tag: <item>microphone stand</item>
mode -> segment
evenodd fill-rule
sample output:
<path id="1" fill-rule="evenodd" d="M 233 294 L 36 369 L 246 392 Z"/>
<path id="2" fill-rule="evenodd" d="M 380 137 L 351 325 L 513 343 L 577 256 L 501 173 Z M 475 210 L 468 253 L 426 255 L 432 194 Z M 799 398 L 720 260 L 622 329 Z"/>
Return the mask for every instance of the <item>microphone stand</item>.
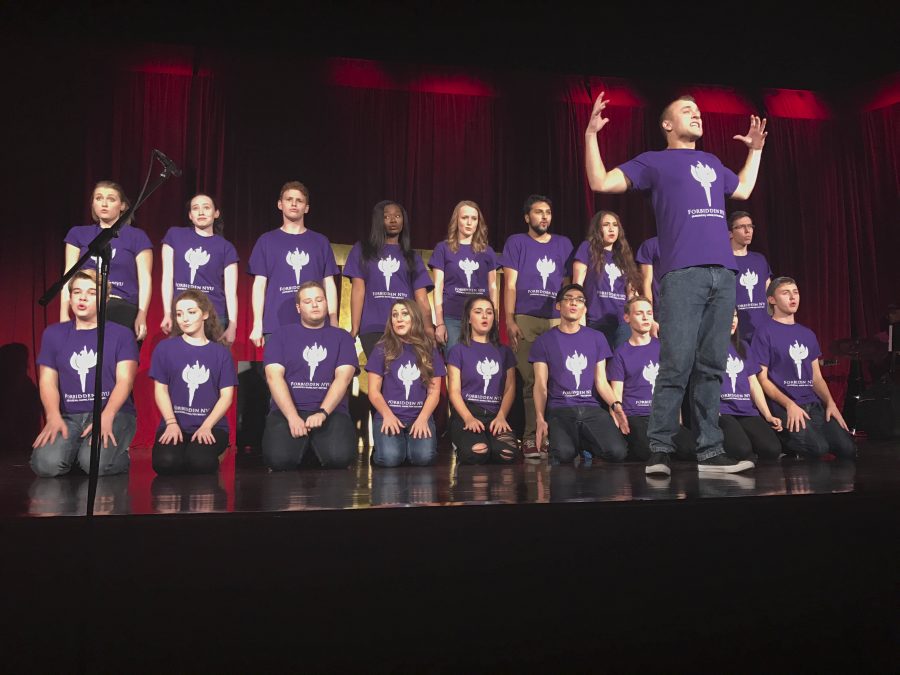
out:
<path id="1" fill-rule="evenodd" d="M 101 228 L 101 232 L 88 244 L 85 254 L 56 282 L 52 285 L 38 301 L 41 306 L 46 306 L 89 258 L 99 258 L 98 277 L 97 371 L 95 376 L 90 458 L 86 514 L 89 518 L 93 518 L 99 470 L 101 427 L 104 354 L 109 266 L 111 255 L 110 243 L 124 225 L 131 221 L 134 214 L 150 195 L 173 175 L 180 175 L 181 171 L 170 161 L 160 159 L 158 151 L 154 151 L 154 156 L 162 162 L 163 169 L 150 187 L 141 194 L 133 207 L 123 214 L 108 228 Z"/>

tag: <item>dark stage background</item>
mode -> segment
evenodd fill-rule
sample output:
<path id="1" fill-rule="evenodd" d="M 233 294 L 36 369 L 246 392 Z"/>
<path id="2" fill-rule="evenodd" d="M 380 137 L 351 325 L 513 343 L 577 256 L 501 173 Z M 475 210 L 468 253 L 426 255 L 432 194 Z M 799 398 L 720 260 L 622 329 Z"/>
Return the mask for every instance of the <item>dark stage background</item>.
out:
<path id="1" fill-rule="evenodd" d="M 732 136 L 746 131 L 750 112 L 768 116 L 770 132 L 757 187 L 750 202 L 730 202 L 729 208 L 750 210 L 757 226 L 753 248 L 767 254 L 775 274 L 797 277 L 803 296 L 800 320 L 815 330 L 827 357 L 834 339 L 877 334 L 888 304 L 899 300 L 900 265 L 896 264 L 900 150 L 900 77 L 827 94 L 798 90 L 704 86 L 508 70 L 406 65 L 392 62 L 169 46 L 85 47 L 77 49 L 47 47 L 19 63 L 8 60 L 5 136 L 8 198 L 3 202 L 0 280 L 7 302 L 0 342 L 27 345 L 31 372 L 42 329 L 58 317 L 58 304 L 41 309 L 36 300 L 62 270 L 64 236 L 69 227 L 89 222 L 88 195 L 96 180 L 112 178 L 136 198 L 153 147 L 161 149 L 184 168 L 184 177 L 170 181 L 145 204 L 136 221 L 158 245 L 168 226 L 187 224 L 186 202 L 197 189 L 218 195 L 228 237 L 241 255 L 237 360 L 262 357 L 248 342 L 250 307 L 246 262 L 256 237 L 281 223 L 275 204 L 282 182 L 298 178 L 312 190 L 308 226 L 327 234 L 332 242 L 351 244 L 368 232 L 372 204 L 387 197 L 403 203 L 409 210 L 413 245 L 429 249 L 444 237 L 451 210 L 461 198 L 481 204 L 497 251 L 509 235 L 522 230 L 521 203 L 532 192 L 549 194 L 554 200 L 553 230 L 580 242 L 592 213 L 601 207 L 619 212 L 633 247 L 655 233 L 652 212 L 643 196 L 593 197 L 583 172 L 583 132 L 594 95 L 605 89 L 611 101 L 609 126 L 601 133 L 601 151 L 611 167 L 642 151 L 664 146 L 656 125 L 660 107 L 679 92 L 693 93 L 703 111 L 705 132 L 701 145 L 737 171 L 747 152 Z M 159 249 L 154 250 L 154 290 L 136 392 L 139 409 L 138 445 L 149 444 L 158 419 L 147 374 L 152 347 L 160 340 Z M 840 399 L 848 365 L 844 361 L 826 370 Z"/>

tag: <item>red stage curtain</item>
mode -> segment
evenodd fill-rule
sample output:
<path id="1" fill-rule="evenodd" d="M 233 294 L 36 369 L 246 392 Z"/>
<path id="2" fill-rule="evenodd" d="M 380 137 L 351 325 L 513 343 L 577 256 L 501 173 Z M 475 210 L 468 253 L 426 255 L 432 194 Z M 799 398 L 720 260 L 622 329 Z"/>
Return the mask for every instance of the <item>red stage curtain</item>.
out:
<path id="1" fill-rule="evenodd" d="M 142 209 L 137 222 L 157 245 L 168 227 L 187 224 L 185 202 L 198 189 L 218 196 L 229 237 L 241 256 L 239 337 L 233 353 L 242 360 L 257 355 L 246 339 L 250 324 L 248 257 L 257 236 L 281 223 L 275 204 L 280 186 L 287 180 L 302 179 L 312 191 L 308 226 L 324 232 L 336 243 L 352 243 L 368 233 L 373 203 L 385 198 L 400 200 L 411 214 L 413 245 L 428 249 L 444 237 L 451 209 L 460 199 L 474 199 L 483 207 L 497 251 L 509 235 L 523 230 L 521 204 L 530 192 L 550 194 L 554 201 L 554 229 L 579 243 L 593 212 L 603 207 L 620 213 L 633 248 L 656 231 L 648 201 L 638 195 L 594 196 L 587 187 L 583 171 L 583 133 L 594 94 L 608 91 L 610 125 L 601 133 L 601 150 L 609 167 L 664 144 L 657 128 L 658 106 L 640 83 L 538 74 L 498 74 L 343 60 L 304 62 L 265 54 L 235 58 L 162 47 L 129 53 L 52 54 L 5 76 L 27 104 L 17 107 L 10 154 L 23 168 L 46 162 L 44 170 L 21 170 L 9 183 L 16 198 L 3 206 L 2 224 L 12 244 L 0 248 L 3 288 L 13 289 L 6 321 L 0 324 L 0 343 L 23 342 L 35 356 L 42 329 L 59 314 L 55 303 L 46 313 L 36 305 L 36 298 L 61 270 L 64 232 L 88 220 L 88 192 L 98 179 L 113 178 L 135 198 L 152 148 L 161 149 L 184 168 L 185 177 L 168 182 Z M 770 134 L 756 191 L 748 202 L 730 202 L 729 208 L 750 210 L 758 226 L 753 247 L 767 254 L 775 273 L 797 277 L 803 297 L 800 320 L 815 329 L 827 356 L 833 339 L 875 331 L 887 302 L 897 301 L 900 267 L 895 263 L 898 183 L 898 106 L 896 97 L 879 106 L 835 114 L 812 92 L 738 92 L 725 88 L 687 87 L 704 109 L 704 149 L 716 154 L 735 171 L 743 165 L 747 150 L 731 137 L 746 131 L 752 99 L 767 101 Z M 149 327 L 137 390 L 140 419 L 137 443 L 150 442 L 157 417 L 146 372 L 152 347 L 160 338 L 159 253 L 156 249 Z M 41 87 L 51 73 L 56 88 Z"/>

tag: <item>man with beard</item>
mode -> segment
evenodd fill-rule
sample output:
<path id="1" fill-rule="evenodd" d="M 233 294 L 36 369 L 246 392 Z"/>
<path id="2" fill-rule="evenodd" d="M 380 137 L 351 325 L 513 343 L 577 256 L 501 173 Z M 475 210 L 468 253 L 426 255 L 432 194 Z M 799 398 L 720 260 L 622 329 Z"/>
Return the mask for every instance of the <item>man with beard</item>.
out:
<path id="1" fill-rule="evenodd" d="M 523 213 L 529 231 L 513 235 L 507 239 L 501 258 L 504 274 L 504 310 L 509 343 L 517 358 L 517 367 L 523 379 L 523 402 L 526 420 L 522 446 L 524 458 L 538 458 L 547 451 L 546 446 L 538 446 L 535 441 L 536 421 L 533 396 L 534 370 L 529 359 L 532 347 L 538 337 L 558 324 L 560 315 L 556 302 L 557 293 L 570 280 L 573 245 L 567 237 L 549 233 L 552 216 L 552 200 L 544 195 L 531 195 L 525 201 Z"/>

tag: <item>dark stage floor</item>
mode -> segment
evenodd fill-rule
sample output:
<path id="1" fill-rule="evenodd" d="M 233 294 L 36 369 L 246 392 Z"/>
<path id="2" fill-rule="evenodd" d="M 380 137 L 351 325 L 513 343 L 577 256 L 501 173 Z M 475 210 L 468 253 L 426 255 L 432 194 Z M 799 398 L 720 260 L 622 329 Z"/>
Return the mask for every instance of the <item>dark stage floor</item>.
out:
<path id="1" fill-rule="evenodd" d="M 151 468 L 149 449 L 133 449 L 130 475 L 100 478 L 95 513 L 106 515 L 301 511 L 331 509 L 397 508 L 401 507 L 703 499 L 726 497 L 751 497 L 896 491 L 900 486 L 900 442 L 861 442 L 859 462 L 785 460 L 759 464 L 754 470 L 736 475 L 700 475 L 689 463 L 675 463 L 672 478 L 646 477 L 641 463 L 614 465 L 589 461 L 570 466 L 550 466 L 547 461 L 528 461 L 510 466 L 458 466 L 448 448 L 443 446 L 437 466 L 426 468 L 377 469 L 361 456 L 357 464 L 348 471 L 327 471 L 314 468 L 271 474 L 253 461 L 236 461 L 234 448 L 226 453 L 217 476 L 157 477 Z M 5 460 L 0 471 L 0 516 L 37 516 L 84 515 L 88 480 L 83 474 L 51 479 L 36 479 L 23 458 Z"/>
<path id="2" fill-rule="evenodd" d="M 83 514 L 85 476 L 35 481 L 26 463 L 7 457 L 0 468 L 0 573 L 5 673 L 424 673 L 436 675 L 516 673 L 898 673 L 900 443 L 861 442 L 858 463 L 781 461 L 738 476 L 703 478 L 689 465 L 676 466 L 670 480 L 646 479 L 642 464 L 549 466 L 547 462 L 500 467 L 455 467 L 445 447 L 438 467 L 377 470 L 361 460 L 351 471 L 306 470 L 273 475 L 228 453 L 218 476 L 159 479 L 151 471 L 148 451 L 135 451 L 131 475 L 101 480 L 96 518 L 19 517 Z"/>

